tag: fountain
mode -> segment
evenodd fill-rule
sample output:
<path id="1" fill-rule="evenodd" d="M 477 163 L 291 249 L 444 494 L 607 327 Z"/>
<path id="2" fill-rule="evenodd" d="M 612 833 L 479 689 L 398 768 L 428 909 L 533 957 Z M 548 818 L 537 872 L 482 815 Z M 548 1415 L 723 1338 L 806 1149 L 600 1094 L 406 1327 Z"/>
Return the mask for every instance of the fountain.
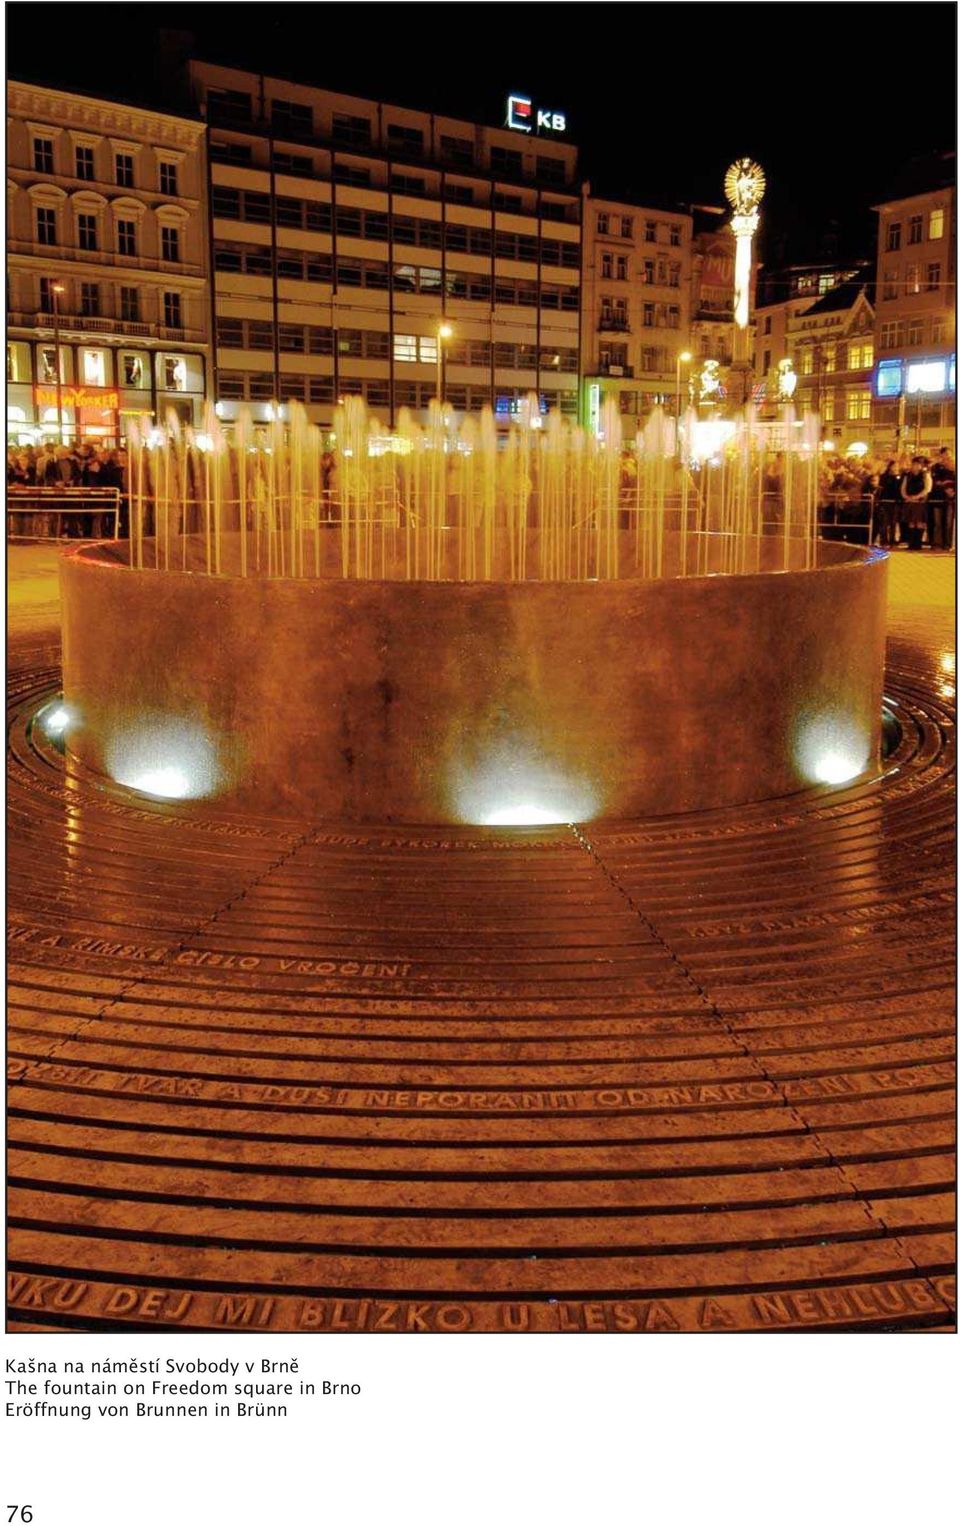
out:
<path id="1" fill-rule="evenodd" d="M 657 411 L 625 448 L 618 415 L 605 407 L 598 437 L 538 410 L 534 397 L 501 441 L 491 412 L 459 423 L 435 403 L 424 428 L 404 413 L 389 433 L 352 398 L 335 415 L 337 477 L 329 480 L 323 438 L 296 404 L 258 435 L 244 414 L 228 438 L 212 408 L 196 434 L 176 423 L 131 441 L 130 542 L 78 549 L 63 559 L 65 740 L 80 763 L 149 795 L 216 799 L 239 808 L 351 821 L 464 822 L 570 821 L 718 807 L 853 777 L 876 765 L 880 741 L 885 582 L 883 554 L 816 540 L 817 422 L 784 416 L 774 436 L 746 412 L 705 459 L 696 460 L 697 418 L 691 413 L 677 426 Z M 763 472 L 772 447 L 783 457 L 781 487 L 765 498 Z"/>

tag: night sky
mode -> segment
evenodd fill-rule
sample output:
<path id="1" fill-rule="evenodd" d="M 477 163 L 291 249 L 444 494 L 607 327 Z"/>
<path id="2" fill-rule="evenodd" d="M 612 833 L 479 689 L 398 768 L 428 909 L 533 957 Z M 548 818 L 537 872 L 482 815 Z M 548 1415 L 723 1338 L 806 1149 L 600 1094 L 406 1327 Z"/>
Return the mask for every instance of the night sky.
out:
<path id="1" fill-rule="evenodd" d="M 500 125 L 510 90 L 531 94 L 537 105 L 566 112 L 569 140 L 580 145 L 582 169 L 595 190 L 661 206 L 699 202 L 721 206 L 724 171 L 734 158 L 747 154 L 764 164 L 768 185 L 761 249 L 768 263 L 816 257 L 832 233 L 826 252 L 871 254 L 875 221 L 868 208 L 892 190 L 911 158 L 955 148 L 956 7 L 951 3 L 649 4 L 513 3 L 369 4 L 7 4 L 8 75 L 90 93 L 175 107 L 160 41 L 162 30 L 192 33 L 196 55 L 333 89 Z"/>

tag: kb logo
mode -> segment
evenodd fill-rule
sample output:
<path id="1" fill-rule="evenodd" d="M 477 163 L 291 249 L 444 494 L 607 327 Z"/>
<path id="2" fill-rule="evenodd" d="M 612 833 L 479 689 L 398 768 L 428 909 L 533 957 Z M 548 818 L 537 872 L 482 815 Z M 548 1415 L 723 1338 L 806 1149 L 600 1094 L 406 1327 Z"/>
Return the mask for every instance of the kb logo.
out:
<path id="1" fill-rule="evenodd" d="M 506 124 L 508 128 L 524 132 L 543 131 L 561 133 L 566 131 L 566 120 L 564 114 L 537 108 L 534 116 L 534 105 L 530 98 L 519 95 L 509 95 L 507 103 L 507 115 Z"/>

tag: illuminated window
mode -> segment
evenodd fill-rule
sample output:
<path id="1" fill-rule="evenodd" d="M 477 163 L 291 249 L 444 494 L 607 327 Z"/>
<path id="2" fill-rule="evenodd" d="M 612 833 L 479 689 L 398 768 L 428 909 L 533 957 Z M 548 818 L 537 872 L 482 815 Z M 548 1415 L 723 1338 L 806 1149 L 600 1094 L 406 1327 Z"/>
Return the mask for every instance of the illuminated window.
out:
<path id="1" fill-rule="evenodd" d="M 420 363 L 437 364 L 437 338 L 432 336 L 419 337 L 418 346 Z"/>
<path id="2" fill-rule="evenodd" d="M 81 145 L 77 145 L 75 153 L 75 169 L 77 179 L 91 181 L 95 178 L 94 171 L 94 155 L 92 147 Z"/>
<path id="3" fill-rule="evenodd" d="M 410 363 L 417 362 L 417 344 L 415 335 L 394 334 L 394 357 L 395 361 Z"/>
<path id="4" fill-rule="evenodd" d="M 823 370 L 828 373 L 836 370 L 836 346 L 833 344 L 824 345 L 822 352 Z"/>
<path id="5" fill-rule="evenodd" d="M 54 145 L 52 139 L 36 137 L 33 140 L 33 167 L 36 172 L 47 174 L 54 174 Z"/>
<path id="6" fill-rule="evenodd" d="M 185 361 L 178 357 L 164 357 L 162 362 L 163 370 L 163 385 L 165 390 L 172 391 L 184 391 L 186 387 L 186 368 Z"/>
<path id="7" fill-rule="evenodd" d="M 942 209 L 935 209 L 930 213 L 928 231 L 928 239 L 933 240 L 939 239 L 943 236 L 944 226 L 944 210 Z"/>
<path id="8" fill-rule="evenodd" d="M 40 350 L 38 355 L 40 380 L 45 383 L 55 383 L 57 378 L 56 351 L 55 347 L 45 347 Z M 65 368 L 64 363 L 64 357 L 61 353 L 61 374 Z"/>
<path id="9" fill-rule="evenodd" d="M 932 393 L 943 392 L 946 388 L 947 367 L 945 360 L 937 361 L 921 361 L 908 366 L 906 389 L 909 394 Z"/>
<path id="10" fill-rule="evenodd" d="M 901 245 L 901 224 L 898 222 L 888 224 L 887 235 L 886 250 L 889 252 L 895 252 L 899 250 Z"/>
<path id="11" fill-rule="evenodd" d="M 848 369 L 853 370 L 860 369 L 861 365 L 861 348 L 859 344 L 853 343 L 848 348 Z"/>
<path id="12" fill-rule="evenodd" d="M 141 389 L 146 386 L 145 373 L 143 359 L 139 354 L 126 353 L 122 355 L 121 364 L 123 382 L 124 386 L 133 389 Z"/>
<path id="13" fill-rule="evenodd" d="M 876 384 L 876 391 L 878 398 L 898 397 L 902 391 L 903 383 L 903 368 L 901 360 L 882 360 L 878 366 Z"/>
<path id="14" fill-rule="evenodd" d="M 83 380 L 86 385 L 102 387 L 106 382 L 106 368 L 105 353 L 101 350 L 87 350 L 82 352 L 83 366 Z"/>
<path id="15" fill-rule="evenodd" d="M 925 289 L 928 291 L 936 291 L 939 289 L 941 276 L 941 267 L 939 261 L 926 265 L 926 282 Z"/>
<path id="16" fill-rule="evenodd" d="M 909 225 L 908 240 L 909 244 L 916 244 L 921 242 L 923 238 L 923 219 L 922 215 L 913 215 L 909 221 Z"/>
<path id="17" fill-rule="evenodd" d="M 920 266 L 914 263 L 906 266 L 906 279 L 905 286 L 907 294 L 917 294 L 920 290 Z"/>
<path id="18" fill-rule="evenodd" d="M 813 364 L 814 358 L 812 349 L 809 347 L 804 347 L 800 354 L 800 365 L 799 369 L 801 375 L 808 376 L 813 373 Z"/>
<path id="19" fill-rule="evenodd" d="M 828 392 L 823 395 L 821 411 L 822 420 L 825 422 L 833 422 L 835 417 L 835 401 L 833 392 Z"/>
<path id="20" fill-rule="evenodd" d="M 861 349 L 861 364 L 863 368 L 867 368 L 872 367 L 874 360 L 874 348 L 872 340 L 863 342 Z"/>
<path id="21" fill-rule="evenodd" d="M 866 421 L 870 419 L 871 398 L 868 390 L 859 390 L 847 394 L 847 419 L 851 421 Z"/>

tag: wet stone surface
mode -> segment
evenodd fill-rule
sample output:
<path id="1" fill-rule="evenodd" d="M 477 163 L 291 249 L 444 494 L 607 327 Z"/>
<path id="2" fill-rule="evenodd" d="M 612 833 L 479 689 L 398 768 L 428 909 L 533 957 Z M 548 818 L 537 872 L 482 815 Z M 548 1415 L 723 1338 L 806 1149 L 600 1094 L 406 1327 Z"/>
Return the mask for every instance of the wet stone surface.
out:
<path id="1" fill-rule="evenodd" d="M 953 698 L 943 665 L 951 624 L 943 601 L 893 602 L 887 688 L 902 730 L 880 780 L 721 812 L 550 829 L 358 828 L 246 816 L 142 798 L 65 766 L 31 719 L 58 688 L 56 608 L 41 580 L 34 610 L 13 609 L 9 707 L 9 1316 L 11 1328 L 623 1333 L 947 1328 L 953 1321 Z"/>

